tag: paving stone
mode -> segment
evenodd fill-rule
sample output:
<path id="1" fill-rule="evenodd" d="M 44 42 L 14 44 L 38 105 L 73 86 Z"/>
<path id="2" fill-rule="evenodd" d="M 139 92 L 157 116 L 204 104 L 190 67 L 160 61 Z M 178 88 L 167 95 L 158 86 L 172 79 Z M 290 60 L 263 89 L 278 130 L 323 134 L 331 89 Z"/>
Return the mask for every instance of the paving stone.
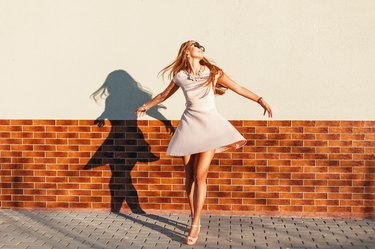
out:
<path id="1" fill-rule="evenodd" d="M 61 212 L 0 210 L 0 248 L 69 248 L 221 248 L 278 248 L 282 249 L 313 248 L 344 248 L 374 248 L 375 221 L 368 219 L 326 219 L 316 218 L 270 217 L 219 216 L 210 215 L 202 216 L 200 237 L 197 244 L 193 247 L 189 246 L 184 243 L 191 219 L 189 215 L 122 214 L 87 212 Z"/>

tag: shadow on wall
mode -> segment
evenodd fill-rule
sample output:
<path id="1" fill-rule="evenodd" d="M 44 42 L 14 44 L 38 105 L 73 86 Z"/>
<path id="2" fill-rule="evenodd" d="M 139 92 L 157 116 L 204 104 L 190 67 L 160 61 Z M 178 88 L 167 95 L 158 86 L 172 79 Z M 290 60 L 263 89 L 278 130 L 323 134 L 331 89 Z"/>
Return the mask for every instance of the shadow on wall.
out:
<path id="1" fill-rule="evenodd" d="M 142 131 L 138 128 L 136 118 L 134 111 L 138 107 L 152 98 L 152 94 L 146 90 L 138 83 L 124 70 L 117 70 L 110 73 L 107 77 L 103 85 L 96 91 L 92 95 L 96 102 L 99 98 L 105 98 L 105 108 L 103 112 L 93 123 L 101 127 L 105 124 L 104 120 L 108 119 L 111 125 L 111 131 L 106 139 L 91 158 L 83 169 L 90 169 L 98 166 L 109 165 L 112 173 L 109 185 L 111 196 L 111 211 L 116 213 L 120 212 L 125 203 L 135 213 L 144 213 L 140 205 L 140 200 L 136 189 L 135 188 L 130 174 L 135 165 L 139 162 L 150 162 L 158 160 L 158 156 L 150 152 L 150 146 L 145 140 Z M 161 120 L 170 132 L 175 131 L 171 124 L 158 110 L 164 106 L 158 106 L 148 110 L 148 115 L 156 119 Z"/>

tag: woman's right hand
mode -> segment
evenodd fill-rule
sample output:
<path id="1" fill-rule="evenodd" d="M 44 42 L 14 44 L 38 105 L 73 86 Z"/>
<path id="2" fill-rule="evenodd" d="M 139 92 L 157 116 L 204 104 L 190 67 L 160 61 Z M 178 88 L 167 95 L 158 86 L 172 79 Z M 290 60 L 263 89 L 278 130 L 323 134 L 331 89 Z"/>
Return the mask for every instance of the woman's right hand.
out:
<path id="1" fill-rule="evenodd" d="M 144 116 L 144 115 L 147 111 L 148 109 L 143 105 L 139 107 L 138 107 L 135 112 L 135 114 L 137 117 L 138 118 Z"/>

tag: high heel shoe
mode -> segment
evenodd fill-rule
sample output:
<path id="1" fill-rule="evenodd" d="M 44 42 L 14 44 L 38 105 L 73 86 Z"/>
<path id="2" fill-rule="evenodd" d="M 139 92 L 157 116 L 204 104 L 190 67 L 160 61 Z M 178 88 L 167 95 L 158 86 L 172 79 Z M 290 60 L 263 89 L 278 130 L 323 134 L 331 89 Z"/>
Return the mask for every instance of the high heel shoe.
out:
<path id="1" fill-rule="evenodd" d="M 191 225 L 191 227 L 198 227 L 197 235 L 196 237 L 190 236 L 187 237 L 186 243 L 189 245 L 194 245 L 197 241 L 199 236 L 200 230 L 201 225 Z"/>
<path id="2" fill-rule="evenodd" d="M 198 235 L 200 232 L 201 224 L 200 223 L 200 219 L 199 221 L 199 225 L 197 226 L 199 226 L 198 231 Z M 191 222 L 192 223 L 194 219 L 194 218 L 193 216 Z M 198 225 L 194 225 L 195 227 Z"/>
<path id="3" fill-rule="evenodd" d="M 194 217 L 191 218 L 191 223 L 193 223 Z M 201 227 L 200 223 L 200 219 L 199 222 L 199 227 Z"/>

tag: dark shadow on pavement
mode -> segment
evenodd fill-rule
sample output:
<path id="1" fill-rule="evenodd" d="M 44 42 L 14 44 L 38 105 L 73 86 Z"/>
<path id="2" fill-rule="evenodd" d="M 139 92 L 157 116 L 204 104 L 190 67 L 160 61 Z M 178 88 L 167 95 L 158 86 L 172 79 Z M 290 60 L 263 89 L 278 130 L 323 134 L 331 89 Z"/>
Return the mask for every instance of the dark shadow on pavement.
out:
<path id="1" fill-rule="evenodd" d="M 117 215 L 121 216 L 128 220 L 132 221 L 150 229 L 151 229 L 165 235 L 171 239 L 172 240 L 177 242 L 184 243 L 185 241 L 185 237 L 184 233 L 178 232 L 157 224 L 155 224 L 155 220 L 156 221 L 163 223 L 167 225 L 173 226 L 182 231 L 187 231 L 187 224 L 183 223 L 166 218 L 158 215 L 150 214 L 138 214 L 146 218 L 150 218 L 154 221 L 145 221 L 132 216 L 127 214 L 121 213 L 117 213 Z"/>

